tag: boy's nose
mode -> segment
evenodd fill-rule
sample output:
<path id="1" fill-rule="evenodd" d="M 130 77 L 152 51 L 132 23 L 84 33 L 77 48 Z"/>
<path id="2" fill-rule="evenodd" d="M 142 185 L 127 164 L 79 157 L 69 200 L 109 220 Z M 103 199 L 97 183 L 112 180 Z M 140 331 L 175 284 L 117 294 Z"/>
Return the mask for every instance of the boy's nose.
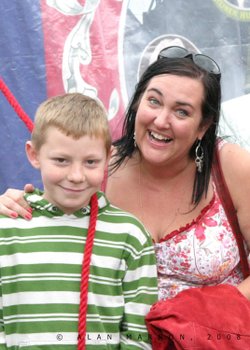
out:
<path id="1" fill-rule="evenodd" d="M 82 166 L 75 165 L 73 166 L 72 166 L 68 174 L 68 177 L 69 181 L 76 182 L 83 182 L 85 179 L 85 174 L 83 169 Z"/>

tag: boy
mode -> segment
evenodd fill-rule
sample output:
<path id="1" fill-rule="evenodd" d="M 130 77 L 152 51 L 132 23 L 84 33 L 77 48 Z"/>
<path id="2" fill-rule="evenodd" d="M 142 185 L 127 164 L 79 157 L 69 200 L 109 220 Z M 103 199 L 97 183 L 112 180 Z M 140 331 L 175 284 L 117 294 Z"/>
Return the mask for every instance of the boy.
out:
<path id="1" fill-rule="evenodd" d="M 38 108 L 31 140 L 26 143 L 26 154 L 33 167 L 40 170 L 45 192 L 36 191 L 25 195 L 33 211 L 33 218 L 29 221 L 19 218 L 15 220 L 1 216 L 0 221 L 0 253 L 1 293 L 2 297 L 0 349 L 76 349 L 77 344 L 79 349 L 91 349 L 150 349 L 144 318 L 150 307 L 157 299 L 157 284 L 154 252 L 150 237 L 141 224 L 135 217 L 111 205 L 103 193 L 99 191 L 110 156 L 111 142 L 107 118 L 104 110 L 97 101 L 78 93 L 72 93 L 48 99 Z"/>

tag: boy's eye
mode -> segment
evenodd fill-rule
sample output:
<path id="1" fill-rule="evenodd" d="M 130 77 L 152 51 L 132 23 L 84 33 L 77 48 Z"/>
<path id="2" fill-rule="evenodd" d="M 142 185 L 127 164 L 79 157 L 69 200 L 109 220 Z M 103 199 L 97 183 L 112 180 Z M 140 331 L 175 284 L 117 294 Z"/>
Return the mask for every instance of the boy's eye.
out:
<path id="1" fill-rule="evenodd" d="M 66 159 L 64 158 L 54 158 L 54 161 L 60 164 L 62 164 L 66 163 Z"/>
<path id="2" fill-rule="evenodd" d="M 97 164 L 98 161 L 94 159 L 88 159 L 86 162 L 87 164 L 91 166 Z"/>

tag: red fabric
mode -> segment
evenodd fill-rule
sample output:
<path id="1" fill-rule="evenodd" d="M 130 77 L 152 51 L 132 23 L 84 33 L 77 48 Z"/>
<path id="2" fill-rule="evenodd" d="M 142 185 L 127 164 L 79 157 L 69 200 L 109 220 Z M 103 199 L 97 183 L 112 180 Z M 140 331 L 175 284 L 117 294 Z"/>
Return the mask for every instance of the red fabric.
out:
<path id="1" fill-rule="evenodd" d="M 146 321 L 150 336 L 151 336 L 153 349 L 162 350 L 231 350 L 250 350 L 250 302 L 240 293 L 236 287 L 229 285 L 219 285 L 217 286 L 198 288 L 191 288 L 180 293 L 172 299 L 158 302 L 152 306 L 150 311 L 146 317 Z"/>

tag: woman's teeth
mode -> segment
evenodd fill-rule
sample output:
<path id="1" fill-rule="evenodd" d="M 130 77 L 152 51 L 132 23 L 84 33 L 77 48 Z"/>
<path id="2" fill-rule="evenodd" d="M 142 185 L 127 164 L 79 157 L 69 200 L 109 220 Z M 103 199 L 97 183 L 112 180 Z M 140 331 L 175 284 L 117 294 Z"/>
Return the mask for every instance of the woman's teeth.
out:
<path id="1" fill-rule="evenodd" d="M 162 135 L 151 131 L 150 133 L 149 133 L 151 137 L 155 140 L 167 143 L 171 141 L 172 139 L 165 137 Z"/>

